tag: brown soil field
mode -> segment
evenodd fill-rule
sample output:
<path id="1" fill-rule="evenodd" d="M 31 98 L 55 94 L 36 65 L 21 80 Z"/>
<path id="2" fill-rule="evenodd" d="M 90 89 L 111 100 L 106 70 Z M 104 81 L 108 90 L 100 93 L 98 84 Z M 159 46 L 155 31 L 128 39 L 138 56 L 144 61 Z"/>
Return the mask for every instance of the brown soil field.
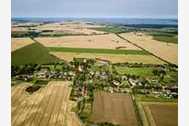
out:
<path id="1" fill-rule="evenodd" d="M 100 35 L 82 36 L 71 36 L 59 37 L 55 37 L 49 38 L 51 37 L 46 37 L 36 38 L 37 42 L 38 41 L 45 46 L 50 47 L 64 47 L 81 48 L 99 48 L 112 49 L 116 49 L 116 47 L 125 47 L 124 49 L 136 50 L 140 50 L 140 49 L 133 45 L 118 37 L 114 34 L 108 34 L 104 35 Z"/>
<path id="2" fill-rule="evenodd" d="M 119 35 L 121 35 L 121 36 L 130 41 L 136 44 L 152 53 L 161 58 L 170 62 L 174 64 L 178 64 L 178 45 L 176 44 L 170 43 L 166 44 L 168 43 L 158 41 L 153 39 L 152 36 L 148 36 L 148 35 L 142 33 L 139 35 L 138 35 L 135 33 L 124 33 Z"/>
<path id="3" fill-rule="evenodd" d="M 112 62 L 113 63 L 122 63 L 127 62 L 132 63 L 136 63 L 153 64 L 164 64 L 166 63 L 162 61 L 153 56 L 149 55 L 135 55 L 127 54 L 129 55 L 117 54 L 105 54 L 91 53 L 93 54 L 89 53 L 79 53 L 63 52 L 51 52 L 49 53 L 61 59 L 63 59 L 67 61 L 72 61 L 74 57 L 77 58 L 91 58 L 93 59 L 98 58 L 108 60 Z"/>
<path id="4" fill-rule="evenodd" d="M 118 124 L 122 126 L 138 126 L 137 118 L 135 112 L 133 105 L 133 103 L 130 95 L 126 94 L 113 93 L 108 93 L 100 91 L 99 91 L 95 93 L 93 105 L 93 110 L 91 117 L 91 121 L 98 123 L 103 122 L 110 122 L 114 124 Z"/>
<path id="5" fill-rule="evenodd" d="M 23 47 L 31 44 L 35 42 L 29 38 L 12 38 L 11 41 L 11 51 L 14 51 Z"/>
<path id="6" fill-rule="evenodd" d="M 61 81 L 50 81 L 48 85 L 41 88 L 37 91 L 32 94 L 27 93 L 25 90 L 29 85 L 24 84 L 20 84 L 12 87 L 11 104 L 12 109 L 11 110 L 11 120 L 12 126 L 60 126 L 64 125 L 71 126 L 80 126 L 79 121 L 73 123 L 75 124 L 73 125 L 70 124 L 70 121 L 74 121 L 77 120 L 73 117 L 69 115 L 70 111 L 69 106 L 70 104 L 69 97 L 71 89 L 70 90 L 69 83 L 71 82 Z"/>
<path id="7" fill-rule="evenodd" d="M 84 34 L 88 35 L 93 34 L 103 34 L 106 32 L 100 31 L 99 31 L 91 29 L 90 28 L 102 27 L 104 26 L 96 25 L 91 25 L 84 22 L 65 22 L 63 23 L 53 23 L 41 25 L 37 27 L 35 27 L 35 29 L 42 30 L 53 30 L 55 32 L 62 32 L 72 34 Z"/>
<path id="8" fill-rule="evenodd" d="M 144 105 L 143 103 L 144 110 L 145 112 L 150 126 L 177 126 L 178 124 L 178 105 L 175 103 L 145 103 Z"/>

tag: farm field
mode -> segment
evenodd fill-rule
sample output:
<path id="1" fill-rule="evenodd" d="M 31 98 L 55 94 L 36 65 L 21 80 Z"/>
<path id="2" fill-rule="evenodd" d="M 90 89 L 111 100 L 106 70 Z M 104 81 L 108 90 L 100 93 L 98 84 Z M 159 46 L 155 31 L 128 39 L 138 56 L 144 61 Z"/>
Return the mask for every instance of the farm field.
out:
<path id="1" fill-rule="evenodd" d="M 122 94 L 116 93 L 113 94 L 100 91 L 99 91 L 95 93 L 93 105 L 93 111 L 91 117 L 91 121 L 98 123 L 103 122 L 110 122 L 114 124 L 118 124 L 122 126 L 126 126 L 124 125 L 131 126 L 138 126 L 137 118 L 135 112 L 132 100 L 130 95 L 126 94 Z"/>
<path id="2" fill-rule="evenodd" d="M 78 48 L 62 47 L 48 47 L 49 51 L 60 52 L 68 52 L 83 53 L 96 53 L 111 54 L 122 54 L 129 55 L 127 54 L 138 55 L 150 55 L 150 54 L 144 51 L 140 50 L 125 50 L 115 49 L 117 50 L 113 49 L 107 49 L 91 48 Z"/>
<path id="3" fill-rule="evenodd" d="M 34 43 L 34 41 L 32 39 L 28 38 L 12 38 L 11 41 L 11 51 L 14 51 L 21 48 Z"/>
<path id="4" fill-rule="evenodd" d="M 34 43 L 33 43 L 29 45 L 23 47 L 12 52 L 11 55 L 11 63 L 12 65 L 16 65 L 31 64 L 31 63 L 36 64 L 42 64 L 54 62 L 60 60 L 54 56 L 50 55 L 47 49 L 42 45 L 36 42 Z"/>
<path id="5" fill-rule="evenodd" d="M 12 26 L 11 28 L 11 32 L 27 32 L 28 30 L 28 28 L 24 27 Z"/>
<path id="6" fill-rule="evenodd" d="M 85 22 L 73 22 L 75 21 L 71 22 L 57 23 L 45 24 L 35 27 L 36 29 L 44 31 L 45 30 L 51 30 L 55 32 L 62 32 L 72 34 L 83 34 L 87 35 L 94 34 L 103 34 L 106 32 L 100 31 L 99 31 L 91 29 L 92 28 L 97 28 L 102 27 L 104 26 L 89 23 Z"/>
<path id="7" fill-rule="evenodd" d="M 47 86 L 43 87 L 42 87 L 37 91 L 31 94 L 28 93 L 24 90 L 31 84 L 20 84 L 12 87 L 11 96 L 12 103 L 11 104 L 12 108 L 11 113 L 12 119 L 11 121 L 13 126 L 22 126 L 20 125 L 26 126 L 24 125 L 31 126 L 37 126 L 35 125 L 45 126 L 49 125 L 50 126 L 60 126 L 64 125 L 73 126 L 80 126 L 80 123 L 78 119 L 72 115 L 74 114 L 72 112 L 71 114 L 69 97 L 71 89 L 70 90 L 69 83 L 71 82 L 65 81 L 51 81 Z"/>
<path id="8" fill-rule="evenodd" d="M 158 59 L 153 56 L 149 55 L 138 55 L 134 54 L 136 55 L 130 54 L 125 55 L 123 54 L 111 54 L 95 53 L 82 53 L 66 52 L 58 52 L 52 51 L 49 53 L 59 58 L 60 59 L 62 59 L 68 61 L 72 61 L 74 57 L 81 58 L 91 58 L 93 59 L 98 58 L 108 60 L 112 62 L 113 63 L 122 63 L 127 62 L 132 63 L 136 63 L 153 64 L 164 64 L 166 63 Z"/>
<path id="9" fill-rule="evenodd" d="M 118 37 L 114 34 L 107 34 L 103 35 L 99 35 L 82 36 L 74 36 L 56 37 L 39 37 L 35 39 L 42 44 L 47 47 L 63 47 L 80 48 L 92 48 L 109 49 L 115 49 L 117 48 L 131 50 L 140 50 L 140 49 L 133 45 Z"/>
<path id="10" fill-rule="evenodd" d="M 158 103 L 152 102 L 154 103 L 148 102 L 150 103 L 145 102 L 147 103 L 143 103 L 143 107 L 146 115 L 147 117 L 148 122 L 150 126 L 177 126 L 178 124 L 178 107 L 176 103 Z"/>
<path id="11" fill-rule="evenodd" d="M 178 33 L 175 31 L 171 31 L 173 32 L 153 32 L 148 35 L 151 35 L 154 40 L 158 40 L 158 41 L 171 43 L 178 44 Z"/>
<path id="12" fill-rule="evenodd" d="M 136 33 L 124 33 L 119 35 L 121 35 L 121 36 L 130 41 L 145 49 L 159 57 L 170 62 L 174 64 L 178 64 L 178 46 L 177 44 L 161 42 L 153 39 L 152 36 L 148 36 L 144 34 L 137 35 Z"/>

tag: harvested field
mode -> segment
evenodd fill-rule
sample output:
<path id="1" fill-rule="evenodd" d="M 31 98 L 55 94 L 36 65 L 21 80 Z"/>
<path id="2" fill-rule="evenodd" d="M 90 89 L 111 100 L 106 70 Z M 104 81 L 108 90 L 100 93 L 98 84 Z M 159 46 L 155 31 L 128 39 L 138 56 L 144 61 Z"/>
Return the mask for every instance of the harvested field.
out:
<path id="1" fill-rule="evenodd" d="M 147 117 L 148 122 L 150 126 L 177 126 L 178 124 L 178 107 L 176 103 L 143 103 L 143 107 Z"/>
<path id="2" fill-rule="evenodd" d="M 104 26 L 96 25 L 92 25 L 80 22 L 65 22 L 63 23 L 53 23 L 41 25 L 37 27 L 36 28 L 36 29 L 41 30 L 51 30 L 55 32 L 62 32 L 70 34 L 83 34 L 87 35 L 94 34 L 103 34 L 106 32 L 100 31 L 99 31 L 91 29 L 90 28 L 102 27 Z"/>
<path id="3" fill-rule="evenodd" d="M 116 93 L 113 94 L 99 91 L 95 93 L 93 105 L 93 112 L 91 117 L 91 121 L 98 123 L 104 122 L 108 122 L 121 125 L 122 126 L 138 126 L 138 124 L 134 108 L 132 100 L 130 95 L 126 94 L 122 94 Z"/>
<path id="4" fill-rule="evenodd" d="M 23 47 L 31 44 L 35 42 L 31 39 L 29 38 L 12 38 L 11 41 L 11 51 L 14 51 Z"/>
<path id="5" fill-rule="evenodd" d="M 70 104 L 69 97 L 71 89 L 69 87 L 69 83 L 71 82 L 59 81 L 52 81 L 46 86 L 41 88 L 37 91 L 32 94 L 27 93 L 25 90 L 29 85 L 23 84 L 15 86 L 12 87 L 11 104 L 12 108 L 11 113 L 12 119 L 11 117 L 12 126 L 60 126 L 64 125 L 71 126 L 80 126 L 80 122 L 75 117 L 71 116 L 70 115 L 70 111 L 71 111 L 69 107 Z M 70 121 L 76 121 L 71 124 L 70 123 Z"/>
<path id="6" fill-rule="evenodd" d="M 156 40 L 154 40 L 152 36 L 148 36 L 144 34 L 140 34 L 140 35 L 136 33 L 125 33 L 121 34 L 121 36 L 130 41 L 145 49 L 159 57 L 170 62 L 174 64 L 178 64 L 178 46 L 177 44 L 161 42 Z"/>
<path id="7" fill-rule="evenodd" d="M 23 32 L 29 31 L 28 28 L 24 27 L 22 27 L 12 26 L 11 31 L 12 32 L 22 32 L 25 31 Z"/>
<path id="8" fill-rule="evenodd" d="M 40 37 L 35 39 L 40 42 L 42 44 L 47 47 L 64 47 L 81 48 L 93 48 L 116 49 L 120 47 L 125 47 L 121 49 L 132 50 L 140 50 L 140 49 L 133 45 L 118 37 L 114 34 L 108 34 L 104 35 L 100 35 L 82 36 L 74 36 L 56 37 Z"/>
<path id="9" fill-rule="evenodd" d="M 122 63 L 127 62 L 132 63 L 136 63 L 153 64 L 164 64 L 166 63 L 150 55 L 134 55 L 130 54 L 126 55 L 122 54 L 107 54 L 91 53 L 93 54 L 89 53 L 81 53 L 65 52 L 51 52 L 49 53 L 61 59 L 69 61 L 72 61 L 74 57 L 79 58 L 91 58 L 93 59 L 98 58 L 108 60 L 114 63 Z"/>

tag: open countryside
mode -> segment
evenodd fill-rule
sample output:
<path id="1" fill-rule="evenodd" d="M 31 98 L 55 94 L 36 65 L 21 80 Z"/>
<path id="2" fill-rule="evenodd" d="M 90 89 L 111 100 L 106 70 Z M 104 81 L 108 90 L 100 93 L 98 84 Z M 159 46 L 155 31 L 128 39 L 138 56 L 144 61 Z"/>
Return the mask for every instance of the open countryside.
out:
<path id="1" fill-rule="evenodd" d="M 71 19 L 61 19 L 57 20 L 36 18 L 35 21 L 27 19 L 20 19 L 12 20 L 11 64 L 11 76 L 12 80 L 11 97 L 11 120 L 12 126 L 107 126 L 177 126 L 178 79 L 178 53 L 177 26 L 167 25 L 147 25 L 143 24 L 139 25 L 131 25 L 112 22 L 108 23 L 103 20 Z"/>

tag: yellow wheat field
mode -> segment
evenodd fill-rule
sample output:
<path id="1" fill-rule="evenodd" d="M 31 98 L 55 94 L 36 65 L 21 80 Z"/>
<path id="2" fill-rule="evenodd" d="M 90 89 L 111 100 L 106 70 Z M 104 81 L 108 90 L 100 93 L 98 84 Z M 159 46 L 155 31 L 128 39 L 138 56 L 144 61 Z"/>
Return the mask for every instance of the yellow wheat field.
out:
<path id="1" fill-rule="evenodd" d="M 11 41 L 11 51 L 14 51 L 23 47 L 31 44 L 35 42 L 29 38 L 12 38 Z"/>
<path id="2" fill-rule="evenodd" d="M 154 39 L 150 36 L 148 36 L 144 34 L 137 35 L 136 33 L 124 33 L 122 34 L 121 35 L 121 36 L 136 44 L 152 53 L 172 63 L 177 64 L 178 64 L 178 46 L 177 44 L 161 42 L 156 40 L 152 40 Z"/>
<path id="3" fill-rule="evenodd" d="M 133 45 L 118 37 L 114 34 L 107 34 L 105 35 L 100 35 L 82 36 L 74 36 L 56 37 L 46 37 L 36 38 L 36 40 L 40 42 L 42 44 L 47 47 L 64 47 L 81 48 L 97 48 L 112 49 L 116 49 L 118 47 L 122 47 L 122 49 L 139 50 L 141 50 L 140 49 Z"/>

